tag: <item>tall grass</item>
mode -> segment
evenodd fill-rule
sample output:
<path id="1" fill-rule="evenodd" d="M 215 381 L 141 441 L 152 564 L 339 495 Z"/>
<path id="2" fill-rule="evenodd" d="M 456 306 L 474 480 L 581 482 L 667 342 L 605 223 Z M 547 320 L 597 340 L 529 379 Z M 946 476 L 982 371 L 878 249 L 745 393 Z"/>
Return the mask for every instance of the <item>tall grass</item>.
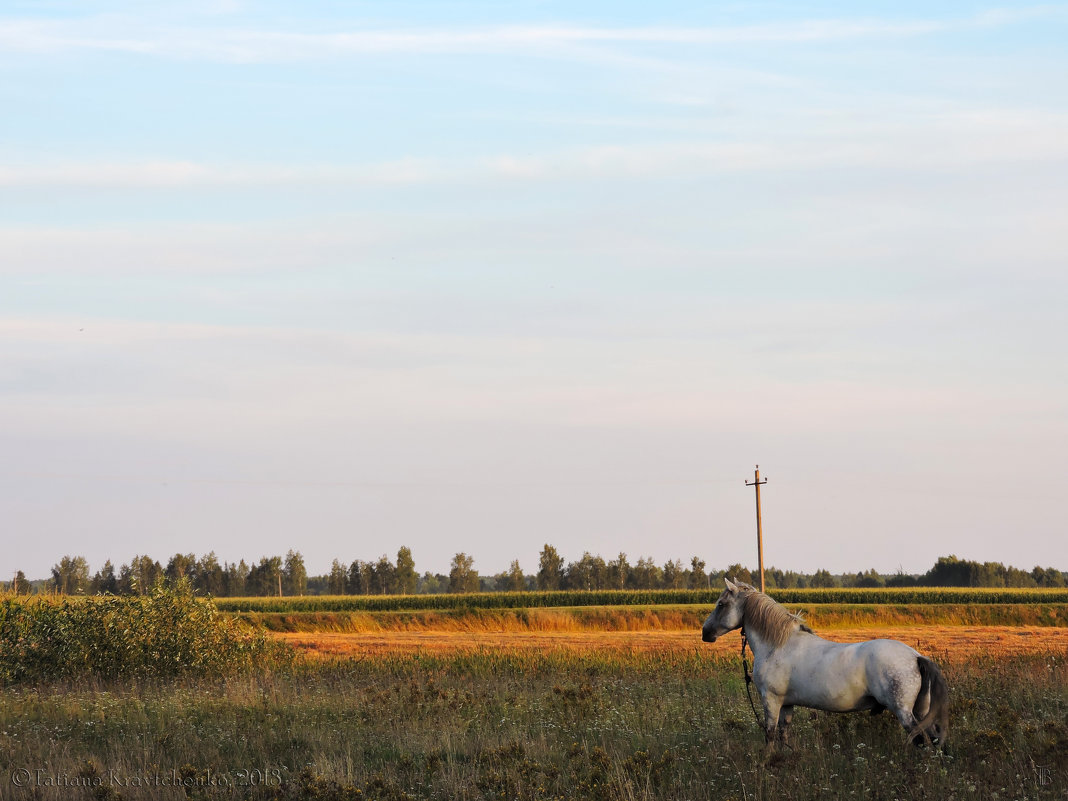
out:
<path id="1" fill-rule="evenodd" d="M 671 605 L 653 606 L 619 605 L 605 606 L 516 609 L 472 609 L 381 611 L 305 611 L 236 613 L 240 619 L 273 632 L 367 633 L 432 631 L 455 632 L 546 632 L 699 630 L 710 609 L 707 605 Z M 838 628 L 928 625 L 1012 626 L 1068 626 L 1068 604 L 1037 604 L 788 604 L 791 611 L 800 612 L 817 631 Z"/>
<path id="2" fill-rule="evenodd" d="M 0 600 L 0 684 L 91 676 L 111 678 L 125 676 L 164 677 L 184 674 L 219 675 L 287 659 L 286 649 L 246 623 L 220 613 L 212 602 L 194 596 L 186 583 L 171 587 L 158 587 L 148 596 L 44 597 L 10 597 Z"/>
<path id="3" fill-rule="evenodd" d="M 1068 784 L 1068 670 L 1063 653 L 1017 658 L 940 659 L 951 688 L 953 757 L 905 746 L 902 728 L 889 715 L 796 713 L 794 749 L 763 764 L 763 739 L 749 711 L 737 658 L 713 658 L 698 650 L 690 653 L 469 653 L 437 656 L 411 655 L 298 666 L 289 672 L 218 680 L 183 678 L 147 684 L 81 682 L 29 692 L 19 688 L 0 689 L 0 798 L 78 798 L 64 787 L 37 786 L 16 794 L 8 778 L 16 771 L 41 768 L 45 777 L 59 775 L 100 780 L 95 797 L 210 799 L 491 799 L 736 799 L 977 799 L 1062 799 Z M 129 790 L 131 782 L 158 777 L 189 782 L 184 790 Z"/>

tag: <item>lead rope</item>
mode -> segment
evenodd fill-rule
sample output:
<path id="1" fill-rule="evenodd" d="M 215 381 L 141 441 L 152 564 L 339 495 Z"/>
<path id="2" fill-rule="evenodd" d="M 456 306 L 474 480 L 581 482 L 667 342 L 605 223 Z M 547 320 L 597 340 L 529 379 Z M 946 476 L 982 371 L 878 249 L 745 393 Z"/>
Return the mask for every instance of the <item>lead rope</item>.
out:
<path id="1" fill-rule="evenodd" d="M 747 696 L 758 727 L 764 728 L 761 721 L 751 694 L 751 685 L 753 681 L 746 654 L 746 650 L 748 643 L 747 637 L 743 626 L 741 630 L 741 653 Z"/>

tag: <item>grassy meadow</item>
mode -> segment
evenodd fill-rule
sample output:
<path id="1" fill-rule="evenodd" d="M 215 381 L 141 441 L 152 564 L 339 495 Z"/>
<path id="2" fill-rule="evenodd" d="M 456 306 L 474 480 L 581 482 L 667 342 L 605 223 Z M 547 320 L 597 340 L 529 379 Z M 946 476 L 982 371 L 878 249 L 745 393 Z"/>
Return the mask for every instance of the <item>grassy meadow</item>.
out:
<path id="1" fill-rule="evenodd" d="M 990 650 L 931 652 L 947 676 L 952 698 L 950 755 L 905 746 L 903 732 L 891 716 L 837 715 L 797 710 L 793 747 L 763 763 L 763 737 L 748 706 L 736 648 L 700 644 L 696 632 L 708 605 L 634 603 L 497 609 L 476 604 L 439 609 L 284 609 L 222 613 L 187 594 L 162 592 L 144 599 L 0 599 L 0 658 L 7 667 L 0 683 L 0 801 L 11 799 L 621 799 L 1064 799 L 1068 793 L 1068 652 L 1064 648 L 1012 655 Z M 428 631 L 470 632 L 595 631 L 693 630 L 693 648 L 638 649 L 621 637 L 610 649 L 481 647 L 453 652 L 368 651 L 349 658 L 304 659 L 264 639 L 264 625 L 278 631 Z M 907 596 L 894 604 L 811 601 L 799 603 L 819 627 L 910 620 L 919 625 L 943 624 L 1064 626 L 1064 601 L 1030 592 L 1030 602 L 936 603 Z M 50 660 L 67 660 L 62 668 L 43 670 Z"/>
<path id="2" fill-rule="evenodd" d="M 0 798 L 439 799 L 777 799 L 882 798 L 981 799 L 1064 798 L 1068 765 L 1068 668 L 1063 654 L 942 661 L 953 697 L 951 756 L 905 746 L 902 731 L 890 717 L 799 712 L 795 718 L 795 746 L 762 766 L 762 738 L 751 715 L 735 656 L 699 647 L 689 654 L 468 653 L 436 658 L 414 655 L 323 663 L 221 678 L 115 681 L 84 680 L 5 688 L 0 694 Z M 14 787 L 9 776 L 32 770 L 31 780 L 53 777 L 67 786 Z"/>

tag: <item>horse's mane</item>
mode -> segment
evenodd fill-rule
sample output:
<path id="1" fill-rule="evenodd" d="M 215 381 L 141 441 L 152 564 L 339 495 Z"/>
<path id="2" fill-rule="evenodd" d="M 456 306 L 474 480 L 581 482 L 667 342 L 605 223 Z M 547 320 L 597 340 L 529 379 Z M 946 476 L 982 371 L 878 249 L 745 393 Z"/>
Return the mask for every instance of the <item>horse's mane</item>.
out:
<path id="1" fill-rule="evenodd" d="M 745 596 L 743 610 L 744 627 L 755 633 L 774 647 L 780 647 L 787 641 L 794 630 L 798 629 L 812 633 L 811 629 L 804 622 L 801 616 L 791 612 L 766 594 L 754 589 Z"/>

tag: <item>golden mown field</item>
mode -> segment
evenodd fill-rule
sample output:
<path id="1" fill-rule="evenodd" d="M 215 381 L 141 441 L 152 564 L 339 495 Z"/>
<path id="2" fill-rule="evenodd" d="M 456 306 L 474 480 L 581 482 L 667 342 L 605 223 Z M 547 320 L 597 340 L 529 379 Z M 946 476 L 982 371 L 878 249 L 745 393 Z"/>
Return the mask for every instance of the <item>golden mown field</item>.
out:
<path id="1" fill-rule="evenodd" d="M 444 653 L 458 651 L 498 650 L 511 651 L 542 650 L 592 651 L 697 651 L 711 658 L 738 656 L 741 636 L 734 632 L 713 644 L 701 643 L 699 632 L 659 630 L 611 632 L 578 631 L 548 632 L 425 630 L 360 633 L 341 632 L 281 633 L 272 635 L 311 656 L 328 658 L 383 654 L 406 654 L 416 652 Z M 854 642 L 878 638 L 889 638 L 903 641 L 925 654 L 937 655 L 947 653 L 955 655 L 995 654 L 1004 656 L 1062 650 L 1068 652 L 1068 628 L 1024 626 L 913 626 L 842 629 L 836 629 L 826 635 L 827 639 L 843 642 Z"/>

